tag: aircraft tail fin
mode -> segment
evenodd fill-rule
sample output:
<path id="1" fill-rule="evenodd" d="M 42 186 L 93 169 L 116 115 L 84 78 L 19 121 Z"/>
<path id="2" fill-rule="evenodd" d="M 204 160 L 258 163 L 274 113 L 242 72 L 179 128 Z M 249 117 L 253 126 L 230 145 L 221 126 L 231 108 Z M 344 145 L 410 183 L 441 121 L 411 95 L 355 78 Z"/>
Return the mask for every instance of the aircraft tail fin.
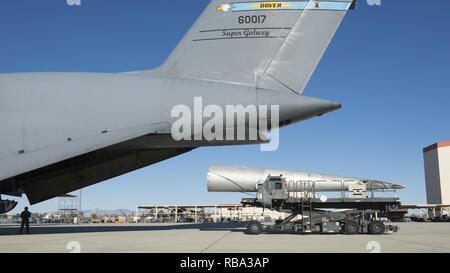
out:
<path id="1" fill-rule="evenodd" d="M 323 54 L 328 46 L 347 11 L 354 8 L 354 0 L 332 0 L 276 1 L 226 0 L 212 0 L 205 10 L 186 35 L 162 66 L 154 72 L 180 77 L 233 83 L 280 91 L 302 93 Z"/>

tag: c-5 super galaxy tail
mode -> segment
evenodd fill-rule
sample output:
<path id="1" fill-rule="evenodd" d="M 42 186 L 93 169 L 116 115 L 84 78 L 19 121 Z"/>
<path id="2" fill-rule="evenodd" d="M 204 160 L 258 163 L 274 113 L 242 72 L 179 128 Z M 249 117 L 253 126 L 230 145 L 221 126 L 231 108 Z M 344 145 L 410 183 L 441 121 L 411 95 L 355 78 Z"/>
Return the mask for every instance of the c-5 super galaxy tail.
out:
<path id="1" fill-rule="evenodd" d="M 195 23 L 181 42 L 161 67 L 157 71 L 177 77 L 200 79 L 240 84 L 279 91 L 302 93 L 305 87 L 348 10 L 354 7 L 354 0 L 308 1 L 259 1 L 213 0 Z"/>

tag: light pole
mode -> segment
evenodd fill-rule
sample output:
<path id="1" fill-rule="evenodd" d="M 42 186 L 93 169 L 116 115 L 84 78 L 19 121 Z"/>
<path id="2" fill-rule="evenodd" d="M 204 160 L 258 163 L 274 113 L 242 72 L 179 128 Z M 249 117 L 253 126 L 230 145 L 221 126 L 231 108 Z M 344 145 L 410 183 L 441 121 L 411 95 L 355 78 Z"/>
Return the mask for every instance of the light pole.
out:
<path id="1" fill-rule="evenodd" d="M 82 197 L 82 189 L 80 189 L 79 193 L 79 197 L 78 212 L 78 222 L 77 220 L 78 225 L 80 224 L 81 220 L 81 216 L 82 210 L 81 212 L 82 206 L 81 207 Z"/>

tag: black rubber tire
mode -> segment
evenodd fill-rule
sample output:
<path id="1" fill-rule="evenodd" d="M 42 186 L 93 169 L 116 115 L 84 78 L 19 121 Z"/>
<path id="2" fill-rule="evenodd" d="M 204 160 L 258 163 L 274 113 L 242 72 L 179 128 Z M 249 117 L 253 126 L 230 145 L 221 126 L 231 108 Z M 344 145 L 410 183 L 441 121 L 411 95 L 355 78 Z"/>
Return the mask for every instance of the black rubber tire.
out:
<path id="1" fill-rule="evenodd" d="M 262 226 L 260 222 L 256 221 L 251 221 L 247 226 L 247 232 L 245 233 L 252 235 L 260 235 L 262 231 Z"/>
<path id="2" fill-rule="evenodd" d="M 353 235 L 358 234 L 360 230 L 360 226 L 359 226 L 358 222 L 352 220 L 348 220 L 344 225 L 343 230 L 345 234 L 349 235 Z"/>
<path id="3" fill-rule="evenodd" d="M 385 233 L 386 229 L 386 228 L 385 224 L 381 221 L 375 220 L 377 221 L 372 221 L 369 225 L 368 230 L 370 234 L 375 235 L 380 235 Z"/>
<path id="4" fill-rule="evenodd" d="M 399 205 L 395 204 L 391 204 L 390 206 L 389 204 L 389 208 L 390 210 L 394 210 L 399 209 Z"/>

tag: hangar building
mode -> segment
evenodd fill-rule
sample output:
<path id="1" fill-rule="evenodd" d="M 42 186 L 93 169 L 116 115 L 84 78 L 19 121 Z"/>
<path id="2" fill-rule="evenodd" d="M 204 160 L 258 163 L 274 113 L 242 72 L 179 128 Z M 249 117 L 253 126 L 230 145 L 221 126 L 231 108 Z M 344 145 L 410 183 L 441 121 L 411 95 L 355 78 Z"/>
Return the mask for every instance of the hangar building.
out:
<path id="1" fill-rule="evenodd" d="M 424 155 L 427 200 L 428 204 L 450 204 L 450 141 L 445 141 L 434 144 L 423 149 Z"/>

